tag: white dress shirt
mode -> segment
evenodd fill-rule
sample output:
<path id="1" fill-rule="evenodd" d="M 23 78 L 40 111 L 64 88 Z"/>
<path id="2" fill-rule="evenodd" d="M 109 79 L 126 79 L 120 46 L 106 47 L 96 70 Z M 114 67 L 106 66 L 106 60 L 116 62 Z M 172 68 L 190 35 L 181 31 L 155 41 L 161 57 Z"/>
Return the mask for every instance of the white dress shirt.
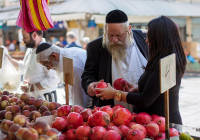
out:
<path id="1" fill-rule="evenodd" d="M 80 48 L 74 47 L 70 47 L 72 48 L 67 48 L 61 49 L 60 53 L 59 70 L 61 72 L 63 72 L 63 57 L 65 57 L 73 59 L 73 63 L 74 77 L 74 82 L 73 86 L 69 86 L 69 104 L 72 105 L 79 105 L 85 107 L 88 105 L 89 99 L 90 97 L 86 95 L 81 85 L 81 76 L 83 72 L 85 64 L 86 58 L 86 51 Z"/>

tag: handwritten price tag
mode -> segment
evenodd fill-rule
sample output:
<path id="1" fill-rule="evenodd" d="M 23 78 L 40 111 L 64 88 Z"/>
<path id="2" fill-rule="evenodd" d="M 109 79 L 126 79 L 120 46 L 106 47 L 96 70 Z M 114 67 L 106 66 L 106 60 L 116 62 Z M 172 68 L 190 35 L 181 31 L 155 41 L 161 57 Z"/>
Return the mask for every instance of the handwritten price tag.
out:
<path id="1" fill-rule="evenodd" d="M 163 93 L 169 89 L 176 85 L 176 58 L 174 53 L 170 55 L 161 59 L 160 62 L 160 92 Z"/>

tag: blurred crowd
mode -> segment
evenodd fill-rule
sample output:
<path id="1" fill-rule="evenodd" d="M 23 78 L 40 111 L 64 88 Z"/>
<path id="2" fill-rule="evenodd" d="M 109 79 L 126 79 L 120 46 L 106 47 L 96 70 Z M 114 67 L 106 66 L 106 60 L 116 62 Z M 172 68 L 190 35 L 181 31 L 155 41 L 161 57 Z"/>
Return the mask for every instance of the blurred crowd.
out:
<path id="1" fill-rule="evenodd" d="M 58 36 L 60 37 L 51 36 L 48 38 L 45 39 L 50 43 L 55 44 L 60 47 L 62 48 L 66 48 L 75 47 L 81 48 L 86 50 L 86 47 L 90 40 L 90 38 L 85 36 L 78 40 L 76 33 L 72 31 L 68 31 L 70 32 L 67 32 L 66 36 Z M 14 39 L 10 40 L 12 39 L 7 39 L 3 44 L 1 41 L 0 45 L 5 46 L 9 52 L 13 52 L 17 51 L 24 52 L 26 51 L 26 49 L 25 45 L 22 39 L 21 42 L 19 38 L 19 40 Z"/>

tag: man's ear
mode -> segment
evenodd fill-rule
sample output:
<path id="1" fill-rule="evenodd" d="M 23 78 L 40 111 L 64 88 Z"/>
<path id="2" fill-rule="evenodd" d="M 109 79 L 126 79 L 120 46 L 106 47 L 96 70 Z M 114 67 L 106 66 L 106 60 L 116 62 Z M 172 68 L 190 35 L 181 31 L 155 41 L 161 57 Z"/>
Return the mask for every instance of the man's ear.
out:
<path id="1" fill-rule="evenodd" d="M 31 35 L 32 39 L 35 40 L 37 36 L 37 33 L 34 31 Z"/>
<path id="2" fill-rule="evenodd" d="M 129 34 L 130 34 L 132 30 L 132 26 L 130 25 L 129 24 L 128 29 Z"/>
<path id="3" fill-rule="evenodd" d="M 50 59 L 55 61 L 59 61 L 59 54 L 54 52 L 50 55 Z"/>

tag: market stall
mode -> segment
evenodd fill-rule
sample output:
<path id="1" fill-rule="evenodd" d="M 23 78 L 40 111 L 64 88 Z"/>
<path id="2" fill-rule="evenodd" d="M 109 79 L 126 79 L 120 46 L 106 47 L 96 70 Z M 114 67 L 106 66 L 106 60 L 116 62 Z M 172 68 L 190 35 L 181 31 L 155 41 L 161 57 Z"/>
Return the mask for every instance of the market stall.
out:
<path id="1" fill-rule="evenodd" d="M 84 108 L 80 106 L 76 105 L 72 106 L 68 105 L 61 105 L 58 103 L 53 102 L 49 102 L 31 97 L 26 94 L 22 94 L 22 95 L 10 93 L 6 91 L 1 91 L 0 94 L 1 101 L 0 122 L 0 136 L 6 140 L 27 140 L 31 139 L 32 140 L 43 139 L 43 138 L 56 140 L 57 139 L 61 140 L 74 139 L 81 139 L 84 137 L 85 139 L 98 140 L 102 139 L 105 140 L 119 140 L 124 139 L 128 140 L 143 139 L 154 139 L 158 140 L 164 139 L 165 123 L 165 118 L 161 116 L 154 115 L 150 115 L 144 112 L 136 114 L 131 112 L 125 108 L 121 106 L 117 105 L 111 108 L 110 106 L 96 107 L 94 109 Z M 169 132 L 171 139 L 177 139 L 186 140 L 199 139 L 200 133 L 200 129 L 188 127 L 180 125 L 172 124 Z"/>

